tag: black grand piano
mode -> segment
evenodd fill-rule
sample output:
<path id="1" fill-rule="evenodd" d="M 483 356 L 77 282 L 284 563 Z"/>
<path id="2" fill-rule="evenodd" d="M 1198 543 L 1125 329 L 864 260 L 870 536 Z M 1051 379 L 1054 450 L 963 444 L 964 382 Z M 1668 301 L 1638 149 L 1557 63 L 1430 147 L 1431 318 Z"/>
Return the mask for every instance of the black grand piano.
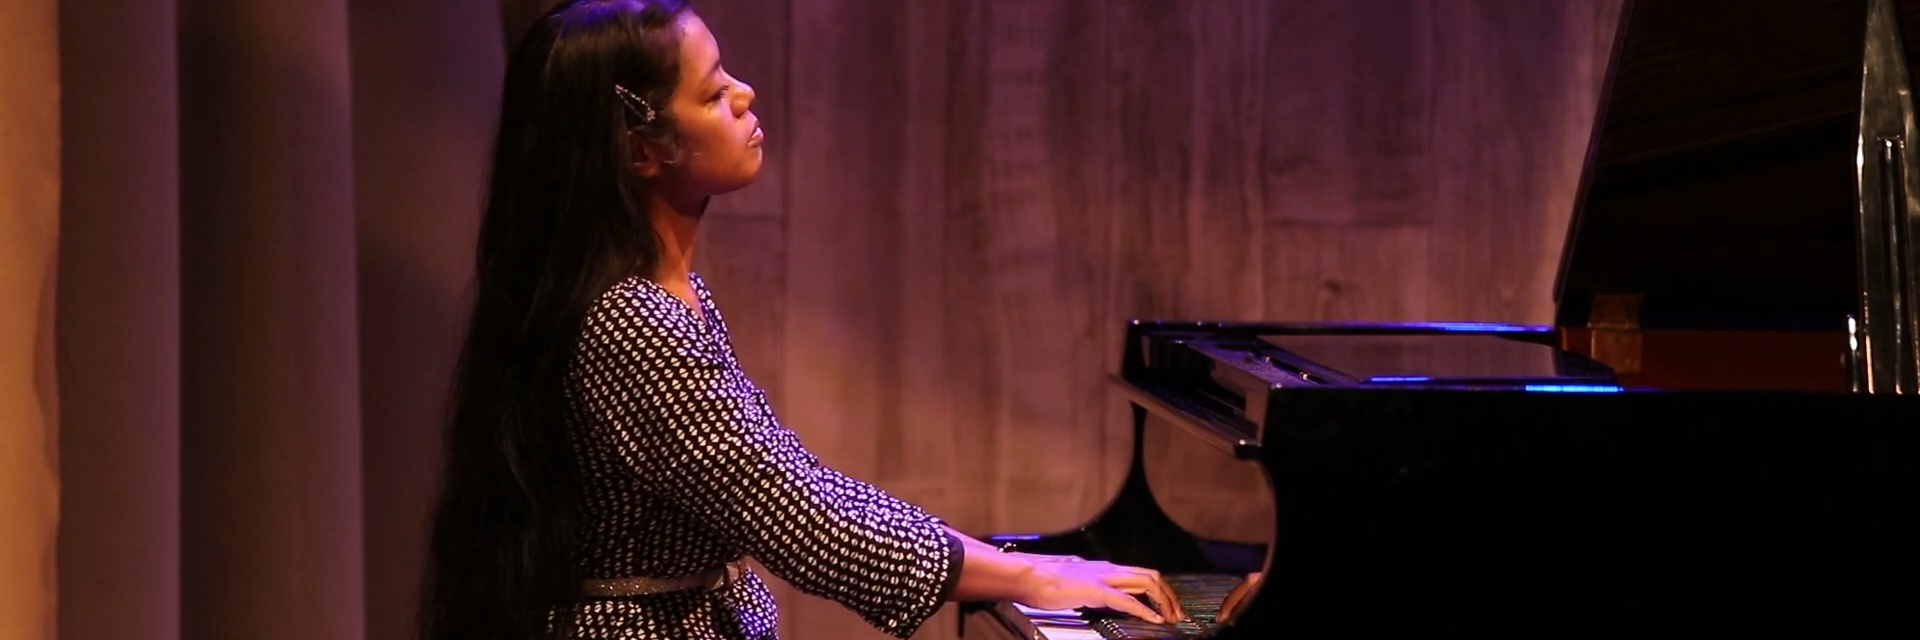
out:
<path id="1" fill-rule="evenodd" d="M 1105 611 L 1039 611 L 1008 603 L 969 604 L 960 619 L 963 637 L 1043 639 L 1470 636 L 1591 637 L 1740 633 L 1896 637 L 1920 632 L 1916 459 L 1920 414 L 1920 250 L 1920 191 L 1911 72 L 1920 41 L 1920 0 L 1630 0 L 1621 24 L 1558 279 L 1553 327 L 1459 324 L 1309 324 L 1134 321 L 1128 328 L 1117 383 L 1135 408 L 1133 469 L 1106 511 L 1072 532 L 985 536 L 996 545 L 1153 567 L 1170 577 L 1191 619 L 1162 626 Z M 1212 446 L 1220 463 L 1257 467 L 1272 500 L 1272 535 L 1265 545 L 1194 535 L 1161 509 L 1144 468 L 1148 420 Z M 1219 605 L 1236 588 L 1238 605 L 1228 616 Z"/>

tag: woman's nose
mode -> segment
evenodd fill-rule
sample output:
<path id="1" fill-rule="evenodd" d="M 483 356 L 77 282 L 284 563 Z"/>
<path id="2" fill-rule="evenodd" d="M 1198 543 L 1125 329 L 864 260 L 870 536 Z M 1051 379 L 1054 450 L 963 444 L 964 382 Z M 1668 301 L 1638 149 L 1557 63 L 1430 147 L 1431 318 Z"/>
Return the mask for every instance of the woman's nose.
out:
<path id="1" fill-rule="evenodd" d="M 744 81 L 740 81 L 737 88 L 738 90 L 734 92 L 735 97 L 734 108 L 737 115 L 743 115 L 748 109 L 754 100 L 756 94 L 752 86 Z"/>

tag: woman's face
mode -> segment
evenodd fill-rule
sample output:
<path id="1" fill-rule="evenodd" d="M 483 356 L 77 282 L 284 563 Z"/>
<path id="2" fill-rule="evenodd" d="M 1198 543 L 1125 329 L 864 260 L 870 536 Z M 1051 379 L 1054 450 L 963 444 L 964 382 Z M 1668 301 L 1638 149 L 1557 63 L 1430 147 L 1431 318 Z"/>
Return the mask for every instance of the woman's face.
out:
<path id="1" fill-rule="evenodd" d="M 703 21 L 690 11 L 681 16 L 680 79 L 667 108 L 675 123 L 680 147 L 675 163 L 658 166 L 671 197 L 684 202 L 722 194 L 745 187 L 755 179 L 762 165 L 762 136 L 757 117 L 749 109 L 755 95 L 751 86 L 728 74 L 722 65 L 718 43 Z"/>

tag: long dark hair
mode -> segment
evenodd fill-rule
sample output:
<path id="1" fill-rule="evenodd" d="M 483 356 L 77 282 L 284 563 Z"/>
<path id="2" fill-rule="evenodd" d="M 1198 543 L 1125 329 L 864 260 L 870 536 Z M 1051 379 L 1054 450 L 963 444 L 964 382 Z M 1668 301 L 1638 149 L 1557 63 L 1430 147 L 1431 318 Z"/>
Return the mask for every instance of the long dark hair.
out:
<path id="1" fill-rule="evenodd" d="M 564 378 L 585 314 L 602 291 L 628 275 L 652 276 L 661 250 L 644 208 L 648 185 L 631 170 L 628 130 L 670 145 L 674 123 L 664 109 L 678 81 L 679 16 L 690 9 L 684 0 L 575 0 L 563 3 L 537 21 L 509 56 L 487 201 L 478 239 L 473 307 L 453 382 L 441 491 L 434 509 L 419 623 L 423 640 L 523 640 L 567 636 L 582 577 L 576 558 L 579 474 L 568 427 Z M 642 124 L 622 103 L 616 84 L 659 108 L 657 117 Z"/>

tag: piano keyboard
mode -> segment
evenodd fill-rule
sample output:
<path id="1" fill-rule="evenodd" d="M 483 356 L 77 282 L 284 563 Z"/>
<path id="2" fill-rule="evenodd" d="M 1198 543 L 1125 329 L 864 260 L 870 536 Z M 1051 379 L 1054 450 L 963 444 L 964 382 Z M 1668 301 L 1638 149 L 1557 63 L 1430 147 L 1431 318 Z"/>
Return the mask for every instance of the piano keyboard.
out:
<path id="1" fill-rule="evenodd" d="M 1045 610 L 1016 605 L 1017 609 L 1029 619 L 1045 640 L 1180 640 L 1199 637 L 1215 626 L 1221 603 L 1225 597 L 1241 580 L 1239 576 L 1190 574 L 1163 576 L 1190 620 L 1156 624 L 1130 616 L 1115 614 L 1090 614 L 1077 610 Z"/>

